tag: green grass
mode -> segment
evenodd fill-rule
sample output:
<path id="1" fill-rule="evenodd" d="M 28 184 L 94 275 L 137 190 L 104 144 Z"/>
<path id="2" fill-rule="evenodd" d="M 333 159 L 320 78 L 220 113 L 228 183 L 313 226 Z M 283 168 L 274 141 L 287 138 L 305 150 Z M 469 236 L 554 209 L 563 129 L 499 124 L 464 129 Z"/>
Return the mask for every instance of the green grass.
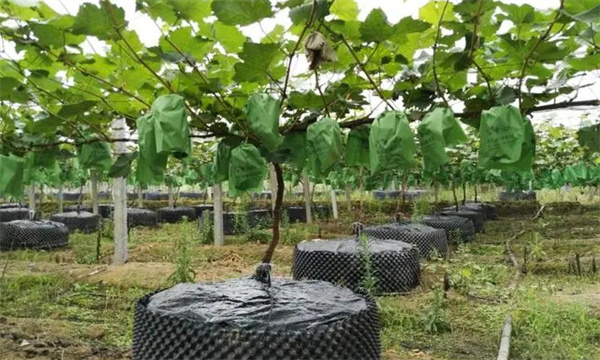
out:
<path id="1" fill-rule="evenodd" d="M 475 241 L 457 246 L 448 261 L 442 259 L 430 260 L 422 264 L 422 285 L 407 296 L 379 297 L 378 302 L 381 311 L 383 352 L 386 359 L 480 360 L 496 357 L 501 327 L 508 313 L 514 317 L 511 360 L 545 360 L 600 359 L 600 276 L 592 271 L 592 261 L 600 252 L 600 210 L 574 210 L 569 204 L 556 204 L 548 207 L 542 219 L 532 223 L 531 216 L 517 216 L 487 223 L 486 232 Z M 72 234 L 69 248 L 46 252 L 20 251 L 0 254 L 0 265 L 9 264 L 0 286 L 0 330 L 3 317 L 8 319 L 11 329 L 18 329 L 24 339 L 51 336 L 67 339 L 79 349 L 107 346 L 125 350 L 131 345 L 132 314 L 136 299 L 155 289 L 138 285 L 135 280 L 126 282 L 122 274 L 99 279 L 88 275 L 111 261 L 112 240 L 104 236 L 101 246 L 101 265 L 95 264 L 96 234 Z M 249 234 L 226 237 L 226 246 L 219 248 L 204 244 L 195 222 L 179 224 L 167 224 L 154 228 L 133 229 L 130 234 L 130 261 L 146 263 L 140 278 L 160 276 L 156 284 L 164 284 L 170 272 L 154 273 L 151 269 L 164 269 L 165 264 L 178 263 L 182 274 L 191 268 L 202 278 L 211 279 L 249 275 L 260 261 L 270 235 L 269 230 L 252 230 Z M 359 216 L 366 224 L 389 221 L 397 206 L 395 202 L 365 202 L 364 213 L 350 212 L 342 205 L 339 220 L 319 221 L 312 225 L 286 223 L 281 232 L 281 244 L 275 255 L 276 270 L 283 275 L 289 275 L 294 244 L 309 239 L 348 236 L 351 224 Z M 511 249 L 520 261 L 527 257 L 527 273 L 516 280 L 515 269 L 506 262 L 505 241 L 523 230 L 527 232 L 512 241 Z M 580 257 L 581 275 L 569 270 L 569 264 L 578 253 Z M 448 274 L 451 287 L 445 298 L 441 290 L 444 274 Z M 121 354 L 106 359 L 122 359 Z M 186 244 L 177 241 L 186 236 Z"/>

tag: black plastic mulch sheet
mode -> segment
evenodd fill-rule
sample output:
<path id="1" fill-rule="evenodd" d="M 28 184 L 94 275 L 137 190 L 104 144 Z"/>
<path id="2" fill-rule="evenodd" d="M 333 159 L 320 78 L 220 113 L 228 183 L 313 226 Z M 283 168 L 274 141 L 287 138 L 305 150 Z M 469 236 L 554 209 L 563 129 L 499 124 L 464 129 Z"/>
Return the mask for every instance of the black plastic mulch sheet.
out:
<path id="1" fill-rule="evenodd" d="M 210 359 L 287 360 L 321 359 L 356 360 L 380 359 L 380 325 L 377 308 L 371 299 L 356 294 L 349 290 L 326 282 L 316 281 L 300 282 L 288 279 L 273 279 L 271 288 L 252 279 L 245 278 L 209 284 L 181 284 L 141 299 L 136 306 L 133 341 L 133 360 L 206 360 Z"/>
<path id="2" fill-rule="evenodd" d="M 468 202 L 460 207 L 461 209 L 468 210 L 474 210 L 479 211 L 484 213 L 486 220 L 496 220 L 498 217 L 498 213 L 497 209 L 495 205 L 489 203 L 475 202 Z"/>
<path id="3" fill-rule="evenodd" d="M 28 208 L 20 208 L 12 207 L 10 208 L 4 208 L 0 209 L 0 222 L 8 222 L 16 220 L 26 220 L 30 218 L 30 214 Z"/>
<path id="4" fill-rule="evenodd" d="M 381 239 L 397 240 L 416 245 L 419 250 L 421 257 L 427 258 L 434 254 L 438 256 L 445 256 L 447 249 L 447 237 L 444 230 L 434 228 L 418 223 L 393 223 L 382 225 L 363 228 L 363 234 Z"/>
<path id="5" fill-rule="evenodd" d="M 0 209 L 16 208 L 20 208 L 21 206 L 21 204 L 17 203 L 3 203 L 5 204 L 0 204 Z"/>
<path id="6" fill-rule="evenodd" d="M 72 231 L 78 230 L 87 233 L 89 233 L 97 231 L 99 226 L 100 220 L 100 216 L 89 212 L 80 211 L 82 212 L 68 212 L 55 214 L 50 216 L 51 221 L 59 222 L 64 224 Z"/>
<path id="7" fill-rule="evenodd" d="M 193 208 L 183 206 L 185 207 L 166 207 L 158 209 L 156 212 L 158 216 L 158 221 L 168 223 L 176 223 L 181 221 L 185 218 L 190 221 L 196 219 L 196 210 Z"/>
<path id="8" fill-rule="evenodd" d="M 147 209 L 133 208 L 127 208 L 127 218 L 128 228 L 131 228 L 141 226 L 156 226 L 158 223 L 158 217 L 156 212 Z"/>
<path id="9" fill-rule="evenodd" d="M 475 240 L 475 228 L 473 222 L 467 218 L 456 216 L 450 216 L 430 215 L 421 217 L 418 221 L 423 224 L 435 228 L 445 230 L 447 236 L 448 242 L 453 244 Z"/>
<path id="10" fill-rule="evenodd" d="M 457 211 L 453 209 L 447 209 L 440 212 L 440 215 L 447 216 L 456 216 L 463 217 L 469 219 L 473 222 L 476 232 L 479 233 L 484 232 L 485 228 L 485 223 L 486 215 L 482 211 L 468 210 L 464 209 L 460 209 Z"/>
<path id="11" fill-rule="evenodd" d="M 7 251 L 26 248 L 27 249 L 49 249 L 57 247 L 68 246 L 69 230 L 66 225 L 56 222 L 48 221 L 16 220 L 10 222 L 0 223 L 0 250 Z"/>
<path id="12" fill-rule="evenodd" d="M 375 290 L 379 293 L 389 293 L 406 292 L 418 286 L 420 281 L 420 258 L 419 251 L 416 246 L 401 241 L 391 240 L 383 240 L 370 238 L 360 242 L 355 238 L 326 240 L 316 240 L 308 242 L 302 242 L 295 247 L 293 260 L 292 271 L 294 279 L 299 280 L 305 279 L 326 281 L 355 290 L 360 290 L 363 286 L 363 282 L 368 275 L 365 269 L 365 259 L 367 251 L 372 267 L 372 275 L 375 279 Z"/>
<path id="13" fill-rule="evenodd" d="M 500 191 L 499 194 L 499 201 L 534 201 L 538 198 L 535 191 L 517 191 L 513 192 L 505 191 Z"/>

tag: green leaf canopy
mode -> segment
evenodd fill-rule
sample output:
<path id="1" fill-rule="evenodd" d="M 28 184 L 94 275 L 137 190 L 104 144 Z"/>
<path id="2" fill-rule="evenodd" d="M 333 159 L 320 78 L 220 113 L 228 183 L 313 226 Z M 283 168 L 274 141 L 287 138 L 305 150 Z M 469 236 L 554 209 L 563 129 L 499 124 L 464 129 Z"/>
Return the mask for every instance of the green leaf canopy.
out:
<path id="1" fill-rule="evenodd" d="M 23 187 L 24 165 L 25 161 L 21 158 L 14 156 L 8 156 L 0 155 L 0 196 L 6 197 L 7 196 L 13 197 L 19 199 L 23 197 Z"/>

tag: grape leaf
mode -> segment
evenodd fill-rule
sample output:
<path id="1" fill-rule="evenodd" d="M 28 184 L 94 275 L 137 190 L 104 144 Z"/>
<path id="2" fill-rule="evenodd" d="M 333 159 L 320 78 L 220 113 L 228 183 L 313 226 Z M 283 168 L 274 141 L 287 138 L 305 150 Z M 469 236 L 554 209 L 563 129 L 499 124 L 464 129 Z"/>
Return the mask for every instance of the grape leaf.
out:
<path id="1" fill-rule="evenodd" d="M 274 15 L 271 5 L 270 0 L 247 0 L 243 1 L 235 0 L 214 0 L 212 3 L 212 9 L 219 21 L 226 25 L 248 25 L 256 22 L 262 19 L 270 17 Z"/>

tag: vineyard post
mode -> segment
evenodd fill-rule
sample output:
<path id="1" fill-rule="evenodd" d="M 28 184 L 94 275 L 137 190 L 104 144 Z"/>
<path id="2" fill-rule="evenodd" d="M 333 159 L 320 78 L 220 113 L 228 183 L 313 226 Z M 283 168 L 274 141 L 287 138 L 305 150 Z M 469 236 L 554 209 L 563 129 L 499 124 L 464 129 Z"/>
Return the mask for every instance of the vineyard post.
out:
<path id="1" fill-rule="evenodd" d="M 126 179 L 123 177 L 117 177 L 113 179 L 113 192 L 112 190 L 114 205 L 114 239 L 115 243 L 114 258 L 113 265 L 122 265 L 128 260 L 128 237 L 127 224 Z M 127 132 L 125 128 L 125 118 L 117 118 L 112 121 L 111 127 L 114 138 L 123 139 L 127 137 Z M 127 149 L 125 141 L 114 142 L 114 152 L 116 156 L 126 153 Z"/>
<path id="2" fill-rule="evenodd" d="M 213 199 L 214 221 L 214 245 L 219 247 L 223 246 L 224 242 L 223 223 L 223 212 L 222 189 L 222 183 L 217 184 L 213 185 Z"/>

